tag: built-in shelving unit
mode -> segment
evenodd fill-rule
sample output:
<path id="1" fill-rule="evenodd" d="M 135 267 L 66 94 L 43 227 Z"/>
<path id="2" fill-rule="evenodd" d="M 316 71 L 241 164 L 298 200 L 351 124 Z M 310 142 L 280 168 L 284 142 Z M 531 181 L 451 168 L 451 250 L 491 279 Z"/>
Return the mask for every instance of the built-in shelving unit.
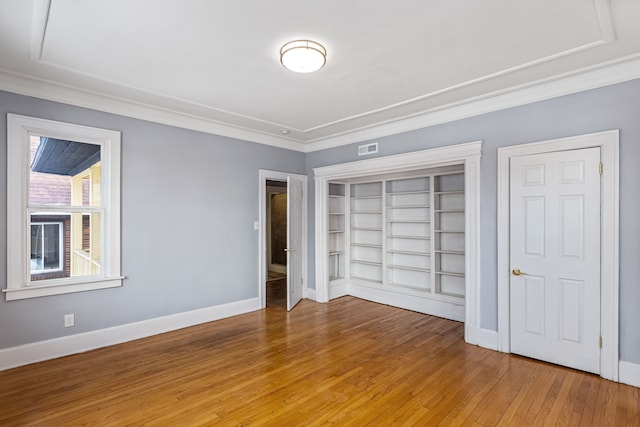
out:
<path id="1" fill-rule="evenodd" d="M 345 294 L 352 291 L 358 295 L 378 300 L 381 295 L 394 296 L 390 299 L 405 298 L 405 305 L 417 308 L 425 298 L 430 299 L 428 310 L 449 315 L 464 304 L 465 288 L 465 208 L 464 175 L 458 166 L 380 177 L 375 180 L 356 180 L 329 184 L 329 257 L 330 281 L 336 294 Z M 435 308 L 437 304 L 443 304 L 441 309 Z M 417 298 L 408 303 L 406 298 Z"/>
<path id="2" fill-rule="evenodd" d="M 345 189 L 345 184 L 339 183 L 329 183 L 328 223 L 329 225 L 328 230 L 329 234 L 328 245 L 329 255 L 329 277 L 330 281 L 345 278 L 345 260 L 346 256 L 345 245 L 346 240 Z"/>
<path id="3" fill-rule="evenodd" d="M 435 291 L 438 294 L 463 298 L 465 289 L 465 218 L 464 175 L 459 173 L 434 177 L 434 249 Z"/>
<path id="4" fill-rule="evenodd" d="M 396 286 L 427 291 L 431 288 L 431 227 L 430 202 L 430 176 L 386 181 L 386 240 L 387 244 L 386 257 L 386 284 Z"/>
<path id="5" fill-rule="evenodd" d="M 383 223 L 382 198 L 382 182 L 367 182 L 363 183 L 350 184 L 350 267 L 351 277 L 354 278 L 378 283 L 382 283 L 383 243 L 382 239 Z"/>

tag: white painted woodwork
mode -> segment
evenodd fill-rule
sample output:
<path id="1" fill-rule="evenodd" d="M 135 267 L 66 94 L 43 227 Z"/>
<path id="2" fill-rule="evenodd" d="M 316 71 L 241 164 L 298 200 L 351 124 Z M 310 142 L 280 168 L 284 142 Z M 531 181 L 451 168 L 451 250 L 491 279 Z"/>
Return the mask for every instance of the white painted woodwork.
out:
<path id="1" fill-rule="evenodd" d="M 600 147 L 586 149 L 513 157 L 510 163 L 510 268 L 520 270 L 523 275 L 512 274 L 510 288 L 511 304 L 511 350 L 515 353 L 595 373 L 600 373 L 600 176 L 599 171 Z"/>
<path id="2" fill-rule="evenodd" d="M 382 303 L 465 322 L 465 341 L 476 344 L 485 336 L 479 328 L 480 301 L 478 297 L 479 287 L 479 163 L 481 143 L 476 142 L 323 167 L 315 169 L 316 233 L 316 301 L 323 302 L 345 295 L 352 295 Z M 447 232 L 446 244 L 464 253 L 464 268 L 455 276 L 440 275 L 446 293 L 431 292 L 435 270 L 431 268 L 408 268 L 426 263 L 416 252 L 432 254 L 430 225 L 423 221 L 413 223 L 385 220 L 395 217 L 396 208 L 413 210 L 412 215 L 426 212 L 426 205 L 431 206 L 431 192 L 417 191 L 413 194 L 397 194 L 380 185 L 384 182 L 396 181 L 425 176 L 427 168 L 433 173 L 463 171 L 464 180 L 459 183 L 465 191 L 462 200 L 444 202 L 449 209 L 464 201 L 463 232 L 451 233 L 454 238 L 450 239 Z M 376 249 L 382 247 L 382 264 L 373 258 L 367 263 L 346 262 L 344 280 L 329 281 L 329 243 L 331 239 L 328 226 L 329 184 L 338 182 L 356 184 L 379 183 L 374 185 L 361 185 L 358 192 L 351 197 L 351 185 L 346 186 L 348 222 L 355 213 L 350 212 L 352 200 L 359 208 L 382 209 L 381 229 L 360 229 L 346 226 L 347 247 L 354 240 L 365 247 Z M 403 269 L 389 268 L 396 259 L 406 264 Z M 387 232 L 397 233 L 400 237 L 389 238 Z M 381 188 L 387 198 L 376 196 Z M 398 204 L 389 211 L 387 203 Z M 423 205 L 413 208 L 416 203 Z M 407 216 L 399 215 L 408 220 Z"/>
<path id="3" fill-rule="evenodd" d="M 509 197 L 510 160 L 515 157 L 595 147 L 600 147 L 602 168 L 601 183 L 601 217 L 600 221 L 601 237 L 600 261 L 601 265 L 601 315 L 600 322 L 602 341 L 602 347 L 600 353 L 600 376 L 615 381 L 622 380 L 622 364 L 618 359 L 619 325 L 619 130 L 611 130 L 602 132 L 499 148 L 498 153 L 498 317 L 497 348 L 502 352 L 511 352 L 510 301 L 510 287 L 511 267 L 509 261 L 510 242 L 509 237 L 510 220 Z M 485 334 L 480 330 L 481 336 Z"/>
<path id="4" fill-rule="evenodd" d="M 120 164 L 121 137 L 120 132 L 67 123 L 12 114 L 7 114 L 7 217 L 8 239 L 7 286 L 4 290 L 7 301 L 12 300 L 85 291 L 122 286 L 121 261 Z M 90 256 L 87 260 L 88 270 L 99 271 L 96 275 L 64 278 L 31 282 L 28 261 L 30 257 L 28 248 L 29 244 L 28 217 L 32 207 L 28 204 L 29 146 L 32 136 L 43 136 L 79 142 L 100 145 L 101 149 L 101 166 L 95 169 L 97 176 L 93 183 L 101 182 L 100 197 L 94 200 L 100 206 L 37 206 L 37 212 L 58 212 L 62 209 L 79 217 L 81 213 L 91 212 L 100 226 L 93 229 L 94 235 L 91 237 L 100 242 L 101 249 L 94 253 L 100 260 L 99 269 L 96 265 L 97 261 Z M 101 232 L 99 237 L 94 233 Z"/>
<path id="5" fill-rule="evenodd" d="M 289 175 L 287 178 L 287 310 L 291 310 L 303 297 L 303 231 L 303 198 L 304 184 L 303 180 L 297 178 Z"/>
<path id="6" fill-rule="evenodd" d="M 5 0 L 0 20 L 7 43 L 0 43 L 0 89 L 227 136 L 306 151 L 366 140 L 639 77 L 640 4 L 630 0 L 538 0 L 473 2 L 463 8 L 453 8 L 445 2 L 427 6 L 418 0 L 366 2 L 367 12 L 341 4 L 331 8 L 286 0 L 269 3 L 253 2 L 250 8 L 232 2 L 221 13 L 213 2 L 194 2 L 177 9 L 167 3 L 140 0 L 135 3 L 88 0 L 77 4 L 69 2 Z M 286 42 L 302 35 L 291 32 L 289 23 L 303 16 L 301 25 L 328 48 L 327 67 L 305 79 L 298 79 L 279 65 L 278 50 Z M 466 44 L 440 41 L 467 40 Z M 165 28 L 182 28 L 178 33 Z"/>
<path id="7" fill-rule="evenodd" d="M 342 183 L 329 183 L 328 208 L 328 215 L 329 231 L 328 242 L 329 264 L 329 281 L 344 279 L 345 275 L 346 243 L 346 236 L 347 232 L 346 227 L 346 205 L 345 196 L 346 186 Z"/>

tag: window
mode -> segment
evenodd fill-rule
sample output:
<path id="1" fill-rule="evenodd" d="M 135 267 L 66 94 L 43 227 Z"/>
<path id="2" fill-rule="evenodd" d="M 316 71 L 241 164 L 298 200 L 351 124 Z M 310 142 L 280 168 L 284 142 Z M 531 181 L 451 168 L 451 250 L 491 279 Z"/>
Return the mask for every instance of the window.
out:
<path id="1" fill-rule="evenodd" d="M 63 270 L 63 223 L 37 223 L 31 222 L 30 267 L 31 281 L 40 273 L 57 272 Z"/>
<path id="2" fill-rule="evenodd" d="M 120 132 L 8 114 L 8 176 L 7 191 L 8 258 L 6 300 L 20 299 L 120 286 L 122 282 L 120 270 Z"/>

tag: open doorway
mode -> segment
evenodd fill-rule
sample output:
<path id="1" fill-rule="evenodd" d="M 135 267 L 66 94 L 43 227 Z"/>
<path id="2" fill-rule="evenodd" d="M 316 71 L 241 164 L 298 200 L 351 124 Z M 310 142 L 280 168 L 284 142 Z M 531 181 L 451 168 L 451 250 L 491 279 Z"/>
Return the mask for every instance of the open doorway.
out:
<path id="1" fill-rule="evenodd" d="M 307 243 L 306 239 L 307 233 L 306 208 L 307 202 L 305 189 L 307 185 L 307 177 L 302 175 L 264 170 L 259 170 L 259 177 L 260 188 L 259 197 L 260 220 L 255 223 L 255 229 L 259 231 L 259 287 L 258 292 L 261 308 L 267 308 L 267 287 L 269 279 L 269 272 L 278 273 L 279 265 L 272 255 L 276 255 L 281 252 L 286 252 L 286 279 L 285 306 L 287 310 L 291 310 L 302 298 L 308 295 L 307 282 Z M 275 184 L 269 188 L 276 194 L 286 193 L 286 246 L 282 251 L 278 248 L 272 249 L 270 241 L 271 225 L 267 218 L 270 209 L 267 209 L 268 203 L 280 201 L 277 196 L 270 197 L 267 189 L 268 183 Z"/>
<path id="2" fill-rule="evenodd" d="M 286 308 L 287 286 L 287 181 L 266 180 L 266 238 L 267 266 L 268 264 L 266 287 L 266 307 Z"/>

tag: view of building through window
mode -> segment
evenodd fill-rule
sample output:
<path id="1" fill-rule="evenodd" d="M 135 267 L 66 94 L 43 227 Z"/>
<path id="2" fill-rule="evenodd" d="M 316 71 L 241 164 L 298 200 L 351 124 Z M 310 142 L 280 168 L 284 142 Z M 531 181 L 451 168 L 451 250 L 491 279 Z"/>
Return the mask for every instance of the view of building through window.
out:
<path id="1" fill-rule="evenodd" d="M 31 281 L 36 281 L 69 277 L 97 275 L 101 273 L 101 180 L 100 145 L 55 139 L 39 136 L 31 136 L 31 151 L 29 167 L 29 188 L 30 252 L 31 261 L 30 265 Z"/>

